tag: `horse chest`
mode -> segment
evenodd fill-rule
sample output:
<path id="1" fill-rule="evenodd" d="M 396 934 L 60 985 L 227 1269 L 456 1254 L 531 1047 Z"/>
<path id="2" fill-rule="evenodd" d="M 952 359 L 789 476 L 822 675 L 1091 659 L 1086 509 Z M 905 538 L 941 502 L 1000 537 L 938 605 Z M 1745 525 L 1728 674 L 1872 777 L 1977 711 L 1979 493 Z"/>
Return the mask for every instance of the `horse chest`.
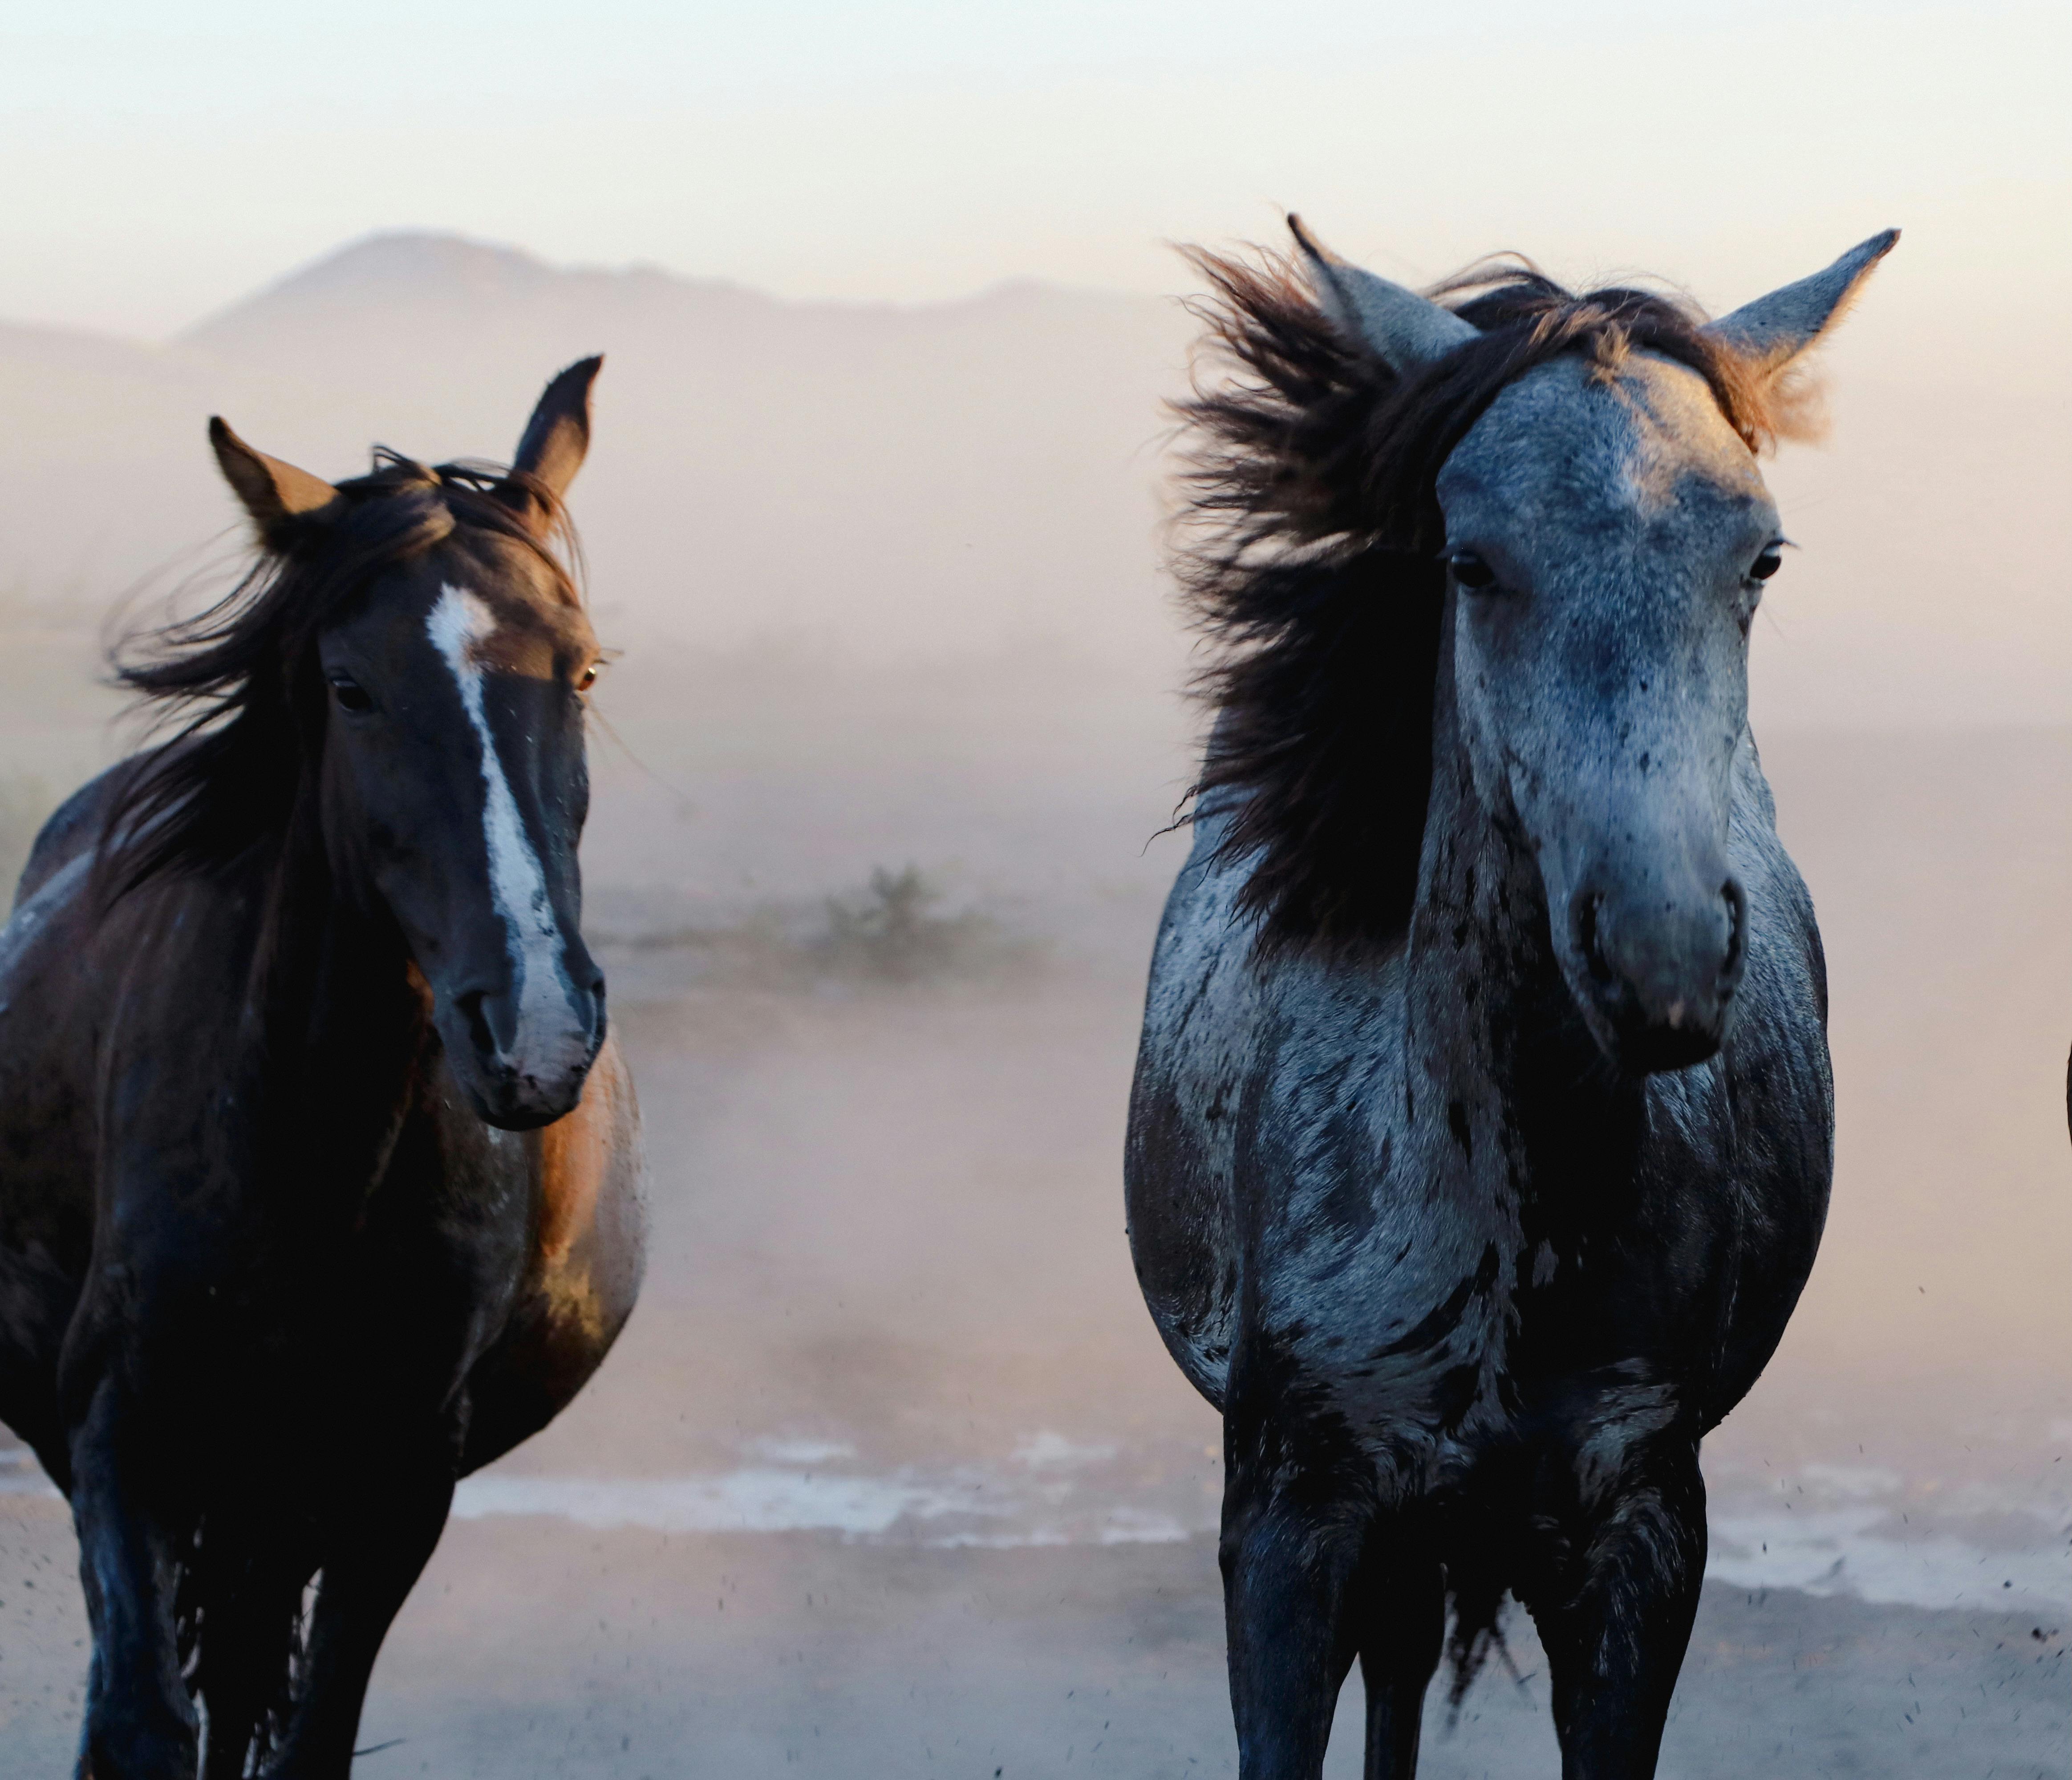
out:
<path id="1" fill-rule="evenodd" d="M 356 1380 L 380 1378 L 413 1397 L 442 1393 L 494 1336 L 520 1287 L 530 1250 L 532 1220 L 524 1169 L 495 1155 L 453 1159 L 407 1129 L 387 1168 L 373 1183 L 304 1181 L 293 1196 L 272 1191 L 269 1176 L 128 1232 L 101 1259 L 117 1290 L 97 1299 L 166 1356 L 195 1351 L 214 1357 L 196 1375 L 217 1380 L 232 1395 L 249 1376 L 269 1377 L 284 1366 L 350 1390 Z"/>
<path id="2" fill-rule="evenodd" d="M 1572 1446 L 1582 1429 L 1655 1413 L 1651 1380 L 1704 1330 L 1710 1300 L 1684 1284 L 1718 1274 L 1706 1229 L 1688 1231 L 1688 1255 L 1635 1212 L 1638 1178 L 1634 1147 L 1616 1135 L 1589 1154 L 1564 1149 L 1556 1169 L 1505 1105 L 1464 1089 L 1459 1096 L 1407 1091 L 1402 1073 L 1382 1069 L 1363 1079 L 1359 1094 L 1317 1077 L 1283 1098 L 1236 1188 L 1253 1194 L 1244 1338 L 1276 1359 L 1289 1381 L 1375 1453 L 1421 1453 L 1421 1475 L 1466 1472 L 1489 1453 L 1511 1453 L 1543 1434 Z"/>

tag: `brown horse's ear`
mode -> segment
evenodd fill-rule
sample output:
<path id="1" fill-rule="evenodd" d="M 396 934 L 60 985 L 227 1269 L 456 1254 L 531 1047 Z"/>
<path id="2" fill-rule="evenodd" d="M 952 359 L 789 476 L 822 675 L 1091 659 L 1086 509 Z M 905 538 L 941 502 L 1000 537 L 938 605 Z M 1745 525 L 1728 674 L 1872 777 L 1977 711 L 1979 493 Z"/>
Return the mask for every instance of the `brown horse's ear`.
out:
<path id="1" fill-rule="evenodd" d="M 242 441 L 219 416 L 209 422 L 209 437 L 221 471 L 253 521 L 263 545 L 270 549 L 282 549 L 302 527 L 329 523 L 343 510 L 344 498 L 331 484 L 294 466 L 257 451 Z"/>
<path id="2" fill-rule="evenodd" d="M 536 521 L 543 517 L 524 478 L 545 487 L 557 501 L 564 495 L 585 460 L 590 441 L 591 385 L 603 361 L 601 354 L 581 360 L 561 371 L 547 385 L 528 422 L 512 461 L 516 475 L 499 486 L 498 497 Z"/>

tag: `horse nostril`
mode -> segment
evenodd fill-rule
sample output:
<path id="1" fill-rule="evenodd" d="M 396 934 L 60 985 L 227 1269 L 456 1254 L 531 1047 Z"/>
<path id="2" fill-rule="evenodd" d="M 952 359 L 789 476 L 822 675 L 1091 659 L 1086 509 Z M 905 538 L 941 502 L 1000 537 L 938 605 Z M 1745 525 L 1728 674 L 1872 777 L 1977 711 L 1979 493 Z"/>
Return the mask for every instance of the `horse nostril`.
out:
<path id="1" fill-rule="evenodd" d="M 480 990 L 464 994 L 458 998 L 458 1005 L 467 1021 L 471 1041 L 478 1055 L 485 1058 L 495 1058 L 499 1053 L 499 1048 L 487 1016 L 486 1007 L 487 995 Z"/>
<path id="2" fill-rule="evenodd" d="M 1720 896 L 1727 905 L 1729 932 L 1725 956 L 1721 971 L 1721 980 L 1730 987 L 1738 980 L 1745 958 L 1747 909 L 1745 893 L 1736 879 L 1730 877 L 1723 884 Z"/>
<path id="3" fill-rule="evenodd" d="M 1601 985 L 1610 986 L 1614 980 L 1614 974 L 1601 950 L 1600 918 L 1603 899 L 1598 893 L 1586 893 L 1576 900 L 1572 920 L 1575 945 L 1591 978 Z"/>

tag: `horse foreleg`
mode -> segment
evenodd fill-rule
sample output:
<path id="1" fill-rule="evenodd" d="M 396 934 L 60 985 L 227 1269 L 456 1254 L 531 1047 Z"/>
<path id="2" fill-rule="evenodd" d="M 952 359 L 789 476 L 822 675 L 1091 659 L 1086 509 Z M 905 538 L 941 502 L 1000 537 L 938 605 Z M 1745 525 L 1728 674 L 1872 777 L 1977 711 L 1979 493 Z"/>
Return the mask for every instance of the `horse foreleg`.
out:
<path id="1" fill-rule="evenodd" d="M 1240 1780 L 1318 1780 L 1339 1692 L 1355 1651 L 1350 1594 L 1359 1566 L 1368 1518 L 1367 1507 L 1338 1493 L 1338 1479 L 1289 1477 L 1283 1466 L 1247 1460 L 1233 1463 L 1225 1495 L 1220 1554 L 1225 1586 L 1230 1687 L 1239 1747 Z"/>
<path id="2" fill-rule="evenodd" d="M 1366 1698 L 1365 1780 L 1411 1780 L 1416 1770 L 1424 1696 L 1441 1655 L 1445 1620 L 1444 1579 L 1437 1560 L 1427 1554 L 1383 1551 L 1376 1559 L 1374 1573 L 1361 1581 L 1359 1656 Z"/>
<path id="3" fill-rule="evenodd" d="M 1577 1555 L 1551 1593 L 1536 1589 L 1531 1606 L 1549 1662 L 1554 1718 L 1563 1753 L 1563 1780 L 1647 1780 L 1654 1775 L 1671 1695 L 1688 1645 L 1701 1589 L 1707 1548 L 1704 1491 L 1694 1444 L 1679 1450 L 1655 1453 L 1631 1470 L 1589 1526 Z"/>
<path id="4" fill-rule="evenodd" d="M 207 1716 L 202 1780 L 245 1780 L 254 1745 L 288 1699 L 294 1674 L 291 1658 L 301 1616 L 302 1593 L 314 1561 L 304 1562 L 290 1536 L 256 1505 L 226 1503 L 219 1496 L 203 1532 L 202 1639 L 193 1677 Z M 237 1555 L 223 1549 L 248 1528 L 263 1530 L 258 1552 Z"/>
<path id="5" fill-rule="evenodd" d="M 266 1769 L 268 1780 L 347 1780 L 366 1691 L 389 1626 L 436 1547 L 450 1507 L 455 1480 L 450 1458 L 384 1474 L 357 1499 L 356 1518 L 327 1536 L 310 1628 L 302 1678 L 291 1723 L 278 1756 Z"/>
<path id="6" fill-rule="evenodd" d="M 182 1675 L 175 1617 L 179 1553 L 166 1514 L 147 1483 L 155 1470 L 134 1412 L 113 1380 L 97 1384 L 70 1442 L 71 1498 L 79 1542 L 80 1573 L 93 1643 L 77 1771 L 81 1780 L 192 1780 L 197 1762 L 198 1718 Z"/>

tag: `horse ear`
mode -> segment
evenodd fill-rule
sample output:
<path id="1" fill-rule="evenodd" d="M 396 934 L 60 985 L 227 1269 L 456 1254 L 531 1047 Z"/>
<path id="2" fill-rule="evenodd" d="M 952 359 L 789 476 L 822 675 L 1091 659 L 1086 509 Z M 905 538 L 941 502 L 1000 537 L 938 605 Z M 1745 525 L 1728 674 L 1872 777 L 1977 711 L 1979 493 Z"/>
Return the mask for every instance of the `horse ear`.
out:
<path id="1" fill-rule="evenodd" d="M 1373 352 L 1398 372 L 1406 372 L 1437 359 L 1478 334 L 1478 329 L 1452 312 L 1412 290 L 1347 263 L 1323 248 L 1305 229 L 1299 216 L 1291 214 L 1287 223 L 1303 256 L 1314 290 L 1325 314 L 1343 335 Z"/>
<path id="2" fill-rule="evenodd" d="M 1706 330 L 1767 375 L 1780 371 L 1843 317 L 1875 267 L 1898 240 L 1900 231 L 1889 228 L 1857 245 L 1820 272 L 1762 297 L 1710 324 Z"/>
<path id="3" fill-rule="evenodd" d="M 578 361 L 557 375 L 544 390 L 522 437 L 513 460 L 512 469 L 541 485 L 558 500 L 571 484 L 586 457 L 590 441 L 591 385 L 603 361 L 601 354 Z M 514 477 L 500 486 L 498 495 L 509 504 L 535 515 L 536 504 L 523 481 Z"/>
<path id="4" fill-rule="evenodd" d="M 329 523 L 343 510 L 344 498 L 333 485 L 292 465 L 257 451 L 240 439 L 220 416 L 209 421 L 209 436 L 220 468 L 256 527 L 263 545 L 280 549 L 302 527 Z"/>

